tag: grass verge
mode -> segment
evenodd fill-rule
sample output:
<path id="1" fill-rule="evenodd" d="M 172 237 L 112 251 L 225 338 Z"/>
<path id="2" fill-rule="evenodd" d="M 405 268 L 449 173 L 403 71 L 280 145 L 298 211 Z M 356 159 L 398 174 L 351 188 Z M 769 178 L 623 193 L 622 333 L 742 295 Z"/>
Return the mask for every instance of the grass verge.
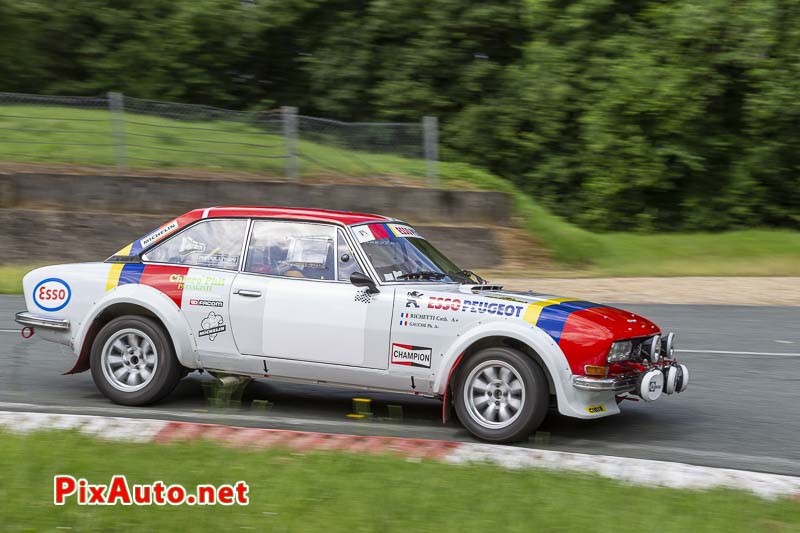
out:
<path id="1" fill-rule="evenodd" d="M 0 266 L 0 294 L 22 294 L 22 279 L 26 273 L 35 268 L 35 266 L 23 266 L 16 265 L 12 266 Z"/>
<path id="2" fill-rule="evenodd" d="M 504 191 L 514 198 L 514 209 L 522 228 L 534 236 L 548 248 L 556 261 L 580 275 L 611 276 L 737 275 L 772 276 L 800 275 L 800 232 L 768 229 L 717 233 L 643 235 L 627 233 L 597 234 L 575 226 L 552 214 L 509 182 L 469 164 L 442 162 L 439 175 L 446 186 Z M 284 142 L 275 125 L 262 129 L 243 123 L 228 121 L 180 121 L 147 115 L 127 114 L 125 128 L 129 166 L 144 168 L 201 168 L 258 172 L 281 176 L 284 171 Z M 0 107 L 0 159 L 12 161 L 114 165 L 110 119 L 108 111 L 26 105 Z M 422 181 L 425 170 L 425 161 L 395 155 L 352 151 L 336 146 L 337 138 L 331 135 L 328 145 L 300 140 L 301 173 L 307 175 L 333 173 L 360 176 L 393 175 Z M 16 292 L 19 284 L 12 270 L 0 270 L 0 292 Z"/>
<path id="3" fill-rule="evenodd" d="M 225 531 L 248 529 L 275 531 L 480 531 L 493 530 L 526 532 L 536 530 L 618 531 L 621 524 L 632 531 L 783 531 L 800 527 L 800 504 L 789 500 L 769 501 L 734 491 L 695 492 L 627 486 L 601 477 L 531 470 L 509 471 L 486 465 L 455 466 L 431 462 L 414 463 L 392 457 L 329 453 L 296 454 L 283 451 L 260 452 L 223 448 L 208 442 L 167 445 L 101 442 L 69 431 L 26 435 L 0 433 L 0 523 L 5 531 L 71 528 L 84 531 L 181 530 L 190 524 L 192 530 Z M 181 483 L 188 487 L 206 483 L 221 484 L 244 480 L 250 485 L 250 504 L 245 507 L 79 507 L 70 499 L 64 507 L 53 506 L 53 475 L 66 473 L 93 483 L 107 483 L 114 474 L 126 474 L 129 483 Z"/>

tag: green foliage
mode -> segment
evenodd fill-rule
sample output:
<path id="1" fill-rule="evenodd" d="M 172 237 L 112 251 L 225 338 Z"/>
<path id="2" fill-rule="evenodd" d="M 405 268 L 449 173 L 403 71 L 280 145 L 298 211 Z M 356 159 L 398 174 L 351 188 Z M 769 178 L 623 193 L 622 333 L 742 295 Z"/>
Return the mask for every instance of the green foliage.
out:
<path id="1" fill-rule="evenodd" d="M 64 0 L 56 6 L 44 0 L 0 0 L 0 90 L 42 93 L 94 94 L 116 89 L 132 96 L 253 109 L 293 104 L 307 113 L 351 120 L 416 120 L 427 113 L 441 117 L 444 158 L 477 164 L 514 183 L 541 204 L 573 223 L 596 230 L 713 230 L 760 226 L 800 227 L 800 139 L 795 130 L 800 118 L 800 6 L 781 0 L 667 0 L 510 0 L 502 3 L 477 0 L 253 0 Z"/>

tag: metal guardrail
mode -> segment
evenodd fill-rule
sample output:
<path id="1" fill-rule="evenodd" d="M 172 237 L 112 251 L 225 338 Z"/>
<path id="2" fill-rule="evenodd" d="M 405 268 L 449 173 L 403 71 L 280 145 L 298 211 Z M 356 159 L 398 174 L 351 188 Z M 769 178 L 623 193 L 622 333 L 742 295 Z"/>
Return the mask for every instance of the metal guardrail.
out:
<path id="1" fill-rule="evenodd" d="M 113 92 L 101 97 L 48 96 L 0 92 L 0 160 L 110 165 L 121 167 L 178 167 L 282 173 L 292 179 L 304 174 L 322 173 L 347 175 L 380 176 L 417 167 L 434 184 L 438 178 L 438 123 L 435 117 L 425 117 L 419 122 L 347 122 L 302 115 L 293 107 L 260 111 L 234 111 L 207 106 L 138 99 Z"/>

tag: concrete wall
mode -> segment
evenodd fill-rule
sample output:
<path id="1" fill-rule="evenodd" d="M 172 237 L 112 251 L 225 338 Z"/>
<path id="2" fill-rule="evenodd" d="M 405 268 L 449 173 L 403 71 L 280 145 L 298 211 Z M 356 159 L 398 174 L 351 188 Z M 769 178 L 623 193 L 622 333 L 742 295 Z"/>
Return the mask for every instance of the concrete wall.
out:
<path id="1" fill-rule="evenodd" d="M 270 181 L 217 180 L 120 176 L 22 174 L 0 175 L 0 208 L 75 210 L 93 212 L 120 212 L 162 215 L 168 217 L 201 207 L 217 205 L 274 205 L 294 207 L 311 207 L 385 214 L 417 223 L 483 223 L 506 226 L 511 224 L 511 205 L 507 194 L 497 192 L 441 190 L 409 187 L 390 187 L 363 185 L 305 184 Z"/>
<path id="2" fill-rule="evenodd" d="M 47 263 L 104 260 L 125 245 L 178 215 L 194 208 L 212 205 L 280 205 L 318 207 L 379 213 L 402 218 L 414 224 L 421 233 L 463 268 L 492 268 L 502 263 L 502 254 L 492 226 L 510 225 L 510 205 L 506 194 L 490 192 L 430 190 L 417 188 L 344 185 L 301 185 L 271 182 L 234 181 L 226 182 L 174 178 L 40 175 L 21 174 L 0 176 L 0 248 L 3 252 L 2 263 Z"/>

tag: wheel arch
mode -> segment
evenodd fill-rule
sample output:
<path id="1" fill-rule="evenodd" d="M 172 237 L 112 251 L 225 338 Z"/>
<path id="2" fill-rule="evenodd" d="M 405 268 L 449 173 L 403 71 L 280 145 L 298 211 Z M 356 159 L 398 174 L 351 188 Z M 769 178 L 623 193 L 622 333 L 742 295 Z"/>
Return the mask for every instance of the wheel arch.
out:
<path id="1" fill-rule="evenodd" d="M 565 382 L 569 380 L 571 373 L 566 357 L 550 336 L 535 327 L 512 324 L 505 322 L 484 324 L 459 336 L 458 340 L 444 353 L 441 364 L 434 382 L 434 393 L 446 396 L 457 366 L 471 355 L 483 349 L 494 346 L 501 346 L 515 349 L 525 354 L 542 367 L 547 379 L 550 394 L 560 397 Z"/>
<path id="2" fill-rule="evenodd" d="M 94 340 L 102 327 L 119 316 L 131 315 L 149 317 L 158 323 L 164 330 L 180 363 L 184 366 L 191 368 L 199 368 L 192 336 L 179 308 L 166 295 L 149 287 L 135 286 L 125 286 L 108 293 L 108 296 L 96 304 L 83 324 L 80 333 L 76 338 L 77 360 L 71 369 L 64 374 L 71 374 L 87 371 L 90 367 L 89 357 Z"/>
<path id="3" fill-rule="evenodd" d="M 532 347 L 516 338 L 500 335 L 493 335 L 479 339 L 472 344 L 463 352 L 463 356 L 459 359 L 459 364 L 467 360 L 473 355 L 487 348 L 498 347 L 504 347 L 513 349 L 525 354 L 541 367 L 548 381 L 548 388 L 550 396 L 556 394 L 555 385 L 550 370 L 540 355 Z M 452 386 L 452 375 L 448 385 Z M 458 365 L 454 365 L 455 372 L 457 370 Z"/>

